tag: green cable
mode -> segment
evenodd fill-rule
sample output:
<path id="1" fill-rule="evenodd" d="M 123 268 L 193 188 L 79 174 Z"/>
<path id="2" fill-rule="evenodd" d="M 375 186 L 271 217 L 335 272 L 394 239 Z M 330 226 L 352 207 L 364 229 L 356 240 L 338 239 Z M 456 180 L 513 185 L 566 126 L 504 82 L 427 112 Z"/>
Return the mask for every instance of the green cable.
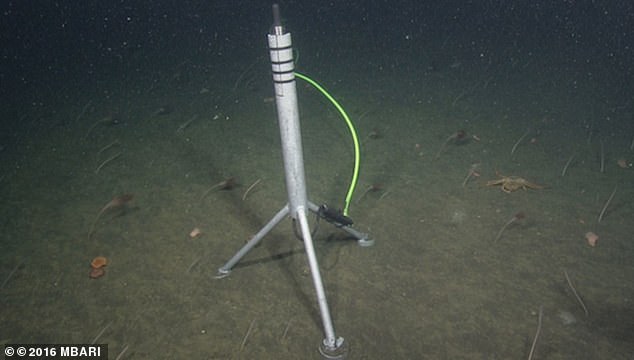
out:
<path id="1" fill-rule="evenodd" d="M 342 107 L 325 89 L 312 79 L 295 71 L 295 76 L 309 83 L 318 90 L 334 105 L 346 122 L 353 139 L 355 159 L 353 175 L 345 200 L 345 205 L 343 211 L 343 215 L 348 216 L 349 207 L 355 188 L 357 184 L 360 166 L 360 146 L 355 127 L 345 111 Z"/>

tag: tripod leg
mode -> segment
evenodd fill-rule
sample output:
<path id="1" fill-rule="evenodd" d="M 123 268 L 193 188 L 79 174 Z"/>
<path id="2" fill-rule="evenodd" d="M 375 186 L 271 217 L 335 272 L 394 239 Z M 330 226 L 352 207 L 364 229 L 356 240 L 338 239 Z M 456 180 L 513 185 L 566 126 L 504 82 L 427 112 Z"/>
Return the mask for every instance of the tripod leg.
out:
<path id="1" fill-rule="evenodd" d="M 297 209 L 297 217 L 299 222 L 307 256 L 316 293 L 325 334 L 325 338 L 320 347 L 320 352 L 325 356 L 332 358 L 337 358 L 345 352 L 344 341 L 342 337 L 336 338 L 322 281 L 315 252 L 311 234 L 307 219 L 306 209 L 302 207 Z"/>
<path id="2" fill-rule="evenodd" d="M 369 238 L 369 235 L 356 230 L 350 226 L 341 226 L 340 229 L 346 232 L 352 236 L 357 239 L 359 246 L 366 247 L 374 245 L 374 240 Z M 309 201 L 308 204 L 310 210 L 316 214 L 319 214 L 319 207 L 313 203 Z"/>
<path id="3" fill-rule="evenodd" d="M 226 263 L 219 269 L 216 278 L 222 278 L 228 276 L 230 273 L 232 268 L 254 247 L 258 244 L 265 235 L 269 232 L 282 220 L 289 214 L 289 205 L 287 204 L 256 234 Z"/>

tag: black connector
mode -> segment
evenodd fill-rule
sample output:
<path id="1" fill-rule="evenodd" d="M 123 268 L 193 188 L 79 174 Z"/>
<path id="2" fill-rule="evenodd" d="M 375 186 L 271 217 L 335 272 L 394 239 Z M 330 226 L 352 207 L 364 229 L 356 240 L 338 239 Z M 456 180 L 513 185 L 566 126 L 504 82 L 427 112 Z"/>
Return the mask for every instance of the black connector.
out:
<path id="1" fill-rule="evenodd" d="M 351 226 L 353 223 L 352 219 L 343 214 L 341 210 L 336 210 L 329 208 L 326 204 L 322 204 L 319 208 L 318 215 L 322 218 L 338 227 L 347 226 Z"/>

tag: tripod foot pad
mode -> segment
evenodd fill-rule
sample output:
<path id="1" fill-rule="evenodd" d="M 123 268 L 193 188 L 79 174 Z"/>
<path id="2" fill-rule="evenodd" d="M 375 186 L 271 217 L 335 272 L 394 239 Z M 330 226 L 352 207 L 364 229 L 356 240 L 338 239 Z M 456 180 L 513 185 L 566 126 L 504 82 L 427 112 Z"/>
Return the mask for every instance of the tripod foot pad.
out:
<path id="1" fill-rule="evenodd" d="M 345 359 L 348 352 L 348 348 L 347 343 L 344 342 L 344 338 L 340 337 L 336 339 L 336 344 L 333 346 L 328 346 L 325 338 L 319 347 L 319 351 L 323 358 L 331 360 L 336 360 Z"/>

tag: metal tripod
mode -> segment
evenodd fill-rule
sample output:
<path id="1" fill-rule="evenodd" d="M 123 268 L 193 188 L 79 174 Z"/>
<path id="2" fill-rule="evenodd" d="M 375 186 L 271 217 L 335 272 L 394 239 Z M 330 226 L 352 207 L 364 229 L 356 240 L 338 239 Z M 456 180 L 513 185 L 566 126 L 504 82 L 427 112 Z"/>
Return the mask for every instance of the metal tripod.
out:
<path id="1" fill-rule="evenodd" d="M 325 336 L 319 347 L 321 355 L 329 359 L 341 359 L 345 357 L 347 350 L 343 337 L 336 337 L 319 269 L 307 216 L 308 211 L 314 212 L 355 237 L 361 246 L 369 246 L 373 244 L 366 234 L 359 232 L 343 221 L 346 217 L 328 216 L 329 210 L 324 205 L 320 207 L 308 201 L 307 196 L 296 89 L 291 34 L 284 31 L 280 19 L 279 6 L 273 4 L 273 26 L 268 38 L 278 119 L 279 124 L 288 198 L 288 203 L 226 263 L 218 271 L 218 277 L 228 276 L 232 268 L 279 223 L 288 216 L 297 221 L 299 224 L 316 293 Z"/>

